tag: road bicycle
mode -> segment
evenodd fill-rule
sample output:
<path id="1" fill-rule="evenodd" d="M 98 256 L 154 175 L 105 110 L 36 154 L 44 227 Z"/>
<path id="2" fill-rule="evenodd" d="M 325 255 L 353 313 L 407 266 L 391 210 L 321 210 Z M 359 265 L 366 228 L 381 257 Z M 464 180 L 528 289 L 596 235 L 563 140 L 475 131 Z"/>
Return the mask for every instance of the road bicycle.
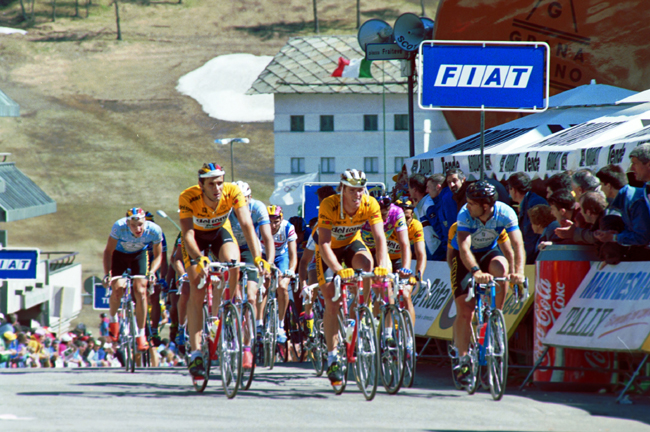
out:
<path id="1" fill-rule="evenodd" d="M 313 333 L 311 337 L 308 336 L 304 345 L 304 351 L 309 357 L 317 377 L 320 377 L 324 371 L 324 367 L 327 363 L 327 347 L 324 332 L 323 313 L 324 315 L 324 300 L 319 292 L 318 296 L 314 299 L 314 290 L 318 288 L 318 283 L 303 287 L 301 295 L 303 299 L 303 308 L 308 305 L 312 304 L 313 322 Z M 326 282 L 331 282 L 332 278 L 326 278 Z"/>
<path id="2" fill-rule="evenodd" d="M 242 336 L 244 349 L 250 349 L 253 361 L 252 362 L 251 368 L 242 368 L 241 386 L 243 390 L 248 390 L 252 384 L 256 364 L 255 359 L 257 354 L 256 331 L 256 322 L 255 309 L 248 301 L 247 289 L 248 279 L 248 270 L 254 273 L 256 279 L 260 271 L 253 265 L 249 264 L 239 268 L 246 270 L 240 273 L 239 283 L 240 289 L 243 294 L 243 299 L 240 303 L 237 299 L 235 303 L 240 312 L 240 317 L 242 329 Z M 264 282 L 263 275 L 258 284 L 258 289 L 257 302 L 261 304 L 262 300 L 263 286 Z"/>
<path id="3" fill-rule="evenodd" d="M 481 380 L 484 387 L 488 388 L 494 400 L 499 401 L 503 396 L 507 382 L 508 364 L 508 340 L 506 324 L 502 311 L 497 309 L 495 301 L 497 282 L 510 282 L 509 278 L 503 277 L 496 277 L 487 284 L 477 284 L 473 278 L 470 279 L 468 292 L 465 301 L 469 302 L 476 297 L 475 311 L 468 354 L 470 358 L 470 375 L 468 381 L 465 385 L 458 383 L 454 373 L 454 383 L 458 389 L 464 387 L 469 394 L 474 394 Z M 525 302 L 529 295 L 527 279 L 525 279 L 521 296 L 518 287 L 514 288 L 515 303 Z M 449 351 L 452 361 L 452 370 L 458 365 L 459 357 L 455 347 L 451 347 Z M 480 372 L 485 367 L 485 373 Z"/>
<path id="4" fill-rule="evenodd" d="M 148 277 L 141 275 L 131 275 L 131 270 L 127 269 L 121 276 L 114 276 L 108 281 L 109 291 L 111 290 L 112 282 L 119 279 L 124 279 L 125 283 L 118 313 L 118 317 L 120 325 L 118 344 L 119 350 L 123 353 L 124 359 L 124 365 L 127 372 L 135 373 L 137 346 L 136 341 L 138 330 L 134 308 L 135 304 L 133 298 L 132 289 L 133 279 L 145 279 Z"/>
<path id="5" fill-rule="evenodd" d="M 375 397 L 379 376 L 379 367 L 380 361 L 376 326 L 370 309 L 365 303 L 366 297 L 363 286 L 363 280 L 378 277 L 372 272 L 366 272 L 356 269 L 352 278 L 342 282 L 338 275 L 334 277 L 335 294 L 331 300 L 335 303 L 341 301 L 342 306 L 339 310 L 338 319 L 339 334 L 337 346 L 338 356 L 341 362 L 343 380 L 340 385 L 334 386 L 335 393 L 339 395 L 344 391 L 347 383 L 348 364 L 354 364 L 357 384 L 367 401 Z M 348 290 L 351 286 L 356 288 L 356 295 L 350 297 L 352 301 L 356 296 L 357 302 L 353 309 L 355 320 L 348 319 Z"/>
<path id="6" fill-rule="evenodd" d="M 259 351 L 257 358 L 258 363 L 272 370 L 274 366 L 277 352 L 277 340 L 279 323 L 278 310 L 278 305 L 276 296 L 276 292 L 279 285 L 280 270 L 272 266 L 270 282 L 267 295 L 267 299 L 263 314 L 263 326 L 261 335 L 258 335 L 257 348 Z"/>
<path id="7" fill-rule="evenodd" d="M 288 290 L 289 300 L 289 304 L 285 316 L 284 324 L 287 331 L 286 354 L 285 361 L 287 361 L 292 357 L 299 362 L 304 361 L 306 354 L 305 344 L 308 334 L 305 321 L 300 315 L 294 299 L 294 295 L 298 290 L 298 275 L 286 275 L 282 276 L 290 279 Z"/>

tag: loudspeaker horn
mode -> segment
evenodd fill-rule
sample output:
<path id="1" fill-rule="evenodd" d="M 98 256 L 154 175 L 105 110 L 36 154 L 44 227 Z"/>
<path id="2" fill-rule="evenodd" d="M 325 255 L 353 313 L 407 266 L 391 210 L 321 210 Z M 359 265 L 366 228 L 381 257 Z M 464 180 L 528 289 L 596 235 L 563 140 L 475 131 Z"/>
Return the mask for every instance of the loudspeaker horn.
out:
<path id="1" fill-rule="evenodd" d="M 396 20 L 394 28 L 394 35 L 395 41 L 403 51 L 416 51 L 419 47 L 420 43 L 425 39 L 425 26 L 420 17 L 412 13 L 404 13 Z"/>
<path id="2" fill-rule="evenodd" d="M 361 26 L 358 31 L 358 41 L 361 48 L 365 53 L 366 49 L 366 45 L 372 43 L 388 43 L 392 42 L 393 30 L 391 26 L 383 20 L 377 19 L 370 19 Z"/>
<path id="3" fill-rule="evenodd" d="M 428 17 L 419 17 L 422 22 L 424 26 L 425 30 L 424 40 L 432 40 L 433 38 L 434 24 L 434 20 Z"/>

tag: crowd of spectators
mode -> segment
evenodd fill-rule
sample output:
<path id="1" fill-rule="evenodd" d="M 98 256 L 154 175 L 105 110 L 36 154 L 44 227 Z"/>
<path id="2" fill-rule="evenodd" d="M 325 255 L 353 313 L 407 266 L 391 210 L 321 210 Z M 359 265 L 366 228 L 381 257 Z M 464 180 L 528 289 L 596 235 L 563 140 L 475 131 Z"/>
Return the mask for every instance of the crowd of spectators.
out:
<path id="1" fill-rule="evenodd" d="M 502 183 L 494 179 L 486 179 L 497 188 L 498 199 L 512 206 L 518 215 L 528 263 L 533 265 L 540 251 L 552 244 L 568 244 L 591 245 L 597 248 L 602 260 L 613 265 L 623 260 L 637 261 L 650 259 L 650 144 L 644 144 L 637 147 L 629 154 L 631 181 L 640 187 L 630 186 L 625 168 L 618 165 L 607 165 L 596 172 L 586 169 L 558 173 L 546 179 L 531 179 L 527 173 L 519 172 L 512 174 Z M 408 196 L 416 205 L 414 213 L 423 226 L 427 256 L 428 260 L 444 260 L 446 255 L 447 239 L 450 227 L 455 223 L 459 211 L 466 202 L 465 192 L 470 182 L 460 168 L 451 168 L 444 175 L 437 173 L 427 177 L 421 174 L 412 174 L 407 181 L 408 189 L 400 184 L 396 189 L 397 193 Z"/>
<path id="2" fill-rule="evenodd" d="M 89 367 L 122 367 L 124 363 L 123 353 L 117 341 L 113 341 L 107 334 L 94 338 L 84 324 L 79 324 L 73 331 L 59 334 L 46 327 L 24 327 L 18 321 L 16 314 L 8 314 L 6 318 L 0 312 L 0 368 L 66 368 Z M 161 344 L 156 348 L 151 348 L 152 366 L 172 366 L 181 365 L 182 361 L 175 344 L 167 339 L 162 339 Z M 102 324 L 105 318 L 100 315 L 100 333 L 102 333 Z"/>

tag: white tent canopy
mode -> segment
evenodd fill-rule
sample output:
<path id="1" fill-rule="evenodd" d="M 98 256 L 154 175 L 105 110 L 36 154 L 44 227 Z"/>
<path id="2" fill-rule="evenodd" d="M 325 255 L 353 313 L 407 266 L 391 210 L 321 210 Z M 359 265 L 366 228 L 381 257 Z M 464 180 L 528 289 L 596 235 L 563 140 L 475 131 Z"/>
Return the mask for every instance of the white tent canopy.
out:
<path id="1" fill-rule="evenodd" d="M 531 176 L 546 175 L 547 168 L 538 155 L 526 155 L 529 151 L 521 151 L 532 147 L 536 153 L 540 151 L 534 146 L 554 136 L 564 134 L 582 124 L 600 118 L 608 119 L 619 126 L 632 120 L 632 117 L 640 117 L 644 111 L 628 104 L 616 105 L 616 102 L 635 94 L 635 92 L 610 86 L 591 84 L 564 92 L 551 98 L 550 103 L 551 108 L 544 112 L 527 116 L 485 131 L 486 175 L 504 178 L 512 172 L 529 171 Z M 460 167 L 472 180 L 480 176 L 480 134 L 476 134 L 406 160 L 407 167 L 411 166 L 411 172 L 418 172 L 428 175 L 437 172 L 444 172 L 451 167 Z M 633 132 L 644 126 L 638 118 L 636 123 L 631 123 L 627 126 L 632 129 L 609 127 L 610 136 Z M 558 149 L 544 149 L 548 153 L 554 153 Z M 594 124 L 591 129 L 597 131 L 599 126 Z"/>

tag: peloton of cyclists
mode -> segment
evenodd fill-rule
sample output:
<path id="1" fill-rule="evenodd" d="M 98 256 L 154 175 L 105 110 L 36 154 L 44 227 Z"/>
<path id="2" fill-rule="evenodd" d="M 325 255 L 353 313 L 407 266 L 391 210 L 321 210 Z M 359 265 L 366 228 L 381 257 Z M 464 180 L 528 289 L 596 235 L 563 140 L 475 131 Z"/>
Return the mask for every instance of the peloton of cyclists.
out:
<path id="1" fill-rule="evenodd" d="M 111 286 L 111 295 L 109 303 L 109 335 L 116 342 L 119 336 L 119 329 L 118 312 L 125 285 L 124 279 L 116 279 L 110 282 L 111 277 L 121 275 L 129 269 L 131 276 L 144 276 L 148 278 L 133 278 L 133 297 L 135 301 L 135 311 L 137 327 L 137 347 L 139 351 L 146 351 L 149 347 L 145 333 L 147 313 L 147 283 L 153 283 L 162 260 L 162 229 L 154 223 L 146 220 L 146 212 L 140 208 L 130 208 L 126 213 L 126 217 L 120 219 L 114 223 L 103 255 L 103 264 L 105 275 L 103 282 L 105 287 Z M 153 258 L 150 265 L 146 248 L 152 244 Z"/>

